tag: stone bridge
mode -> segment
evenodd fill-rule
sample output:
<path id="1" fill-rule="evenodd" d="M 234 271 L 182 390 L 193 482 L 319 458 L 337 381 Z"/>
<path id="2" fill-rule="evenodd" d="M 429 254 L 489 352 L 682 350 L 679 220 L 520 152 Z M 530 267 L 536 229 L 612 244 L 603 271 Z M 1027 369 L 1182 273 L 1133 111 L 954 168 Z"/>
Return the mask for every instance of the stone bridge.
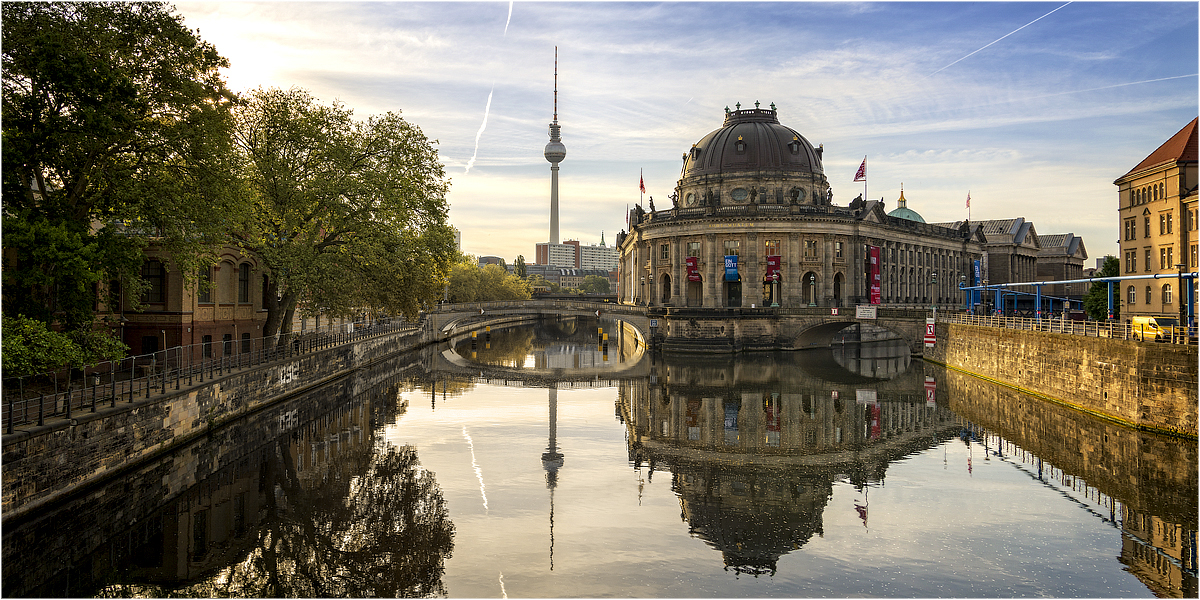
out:
<path id="1" fill-rule="evenodd" d="M 914 355 L 922 353 L 925 321 L 932 313 L 921 309 L 876 307 L 875 318 L 858 318 L 854 308 L 691 308 L 647 307 L 584 301 L 544 300 L 448 304 L 428 313 L 425 325 L 429 341 L 449 341 L 475 330 L 534 320 L 544 315 L 567 316 L 597 316 L 618 319 L 625 324 L 624 333 L 632 333 L 669 351 L 723 353 L 753 350 L 804 349 L 830 346 L 837 332 L 853 327 L 847 339 L 862 341 L 902 339 Z"/>

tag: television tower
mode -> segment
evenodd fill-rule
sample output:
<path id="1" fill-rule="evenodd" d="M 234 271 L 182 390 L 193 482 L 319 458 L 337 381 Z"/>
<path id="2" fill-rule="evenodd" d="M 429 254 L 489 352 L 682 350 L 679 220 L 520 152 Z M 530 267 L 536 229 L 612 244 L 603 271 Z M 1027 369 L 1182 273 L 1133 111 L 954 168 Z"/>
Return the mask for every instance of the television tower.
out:
<path id="1" fill-rule="evenodd" d="M 561 143 L 560 134 L 560 127 L 557 121 L 557 45 L 555 51 L 554 82 L 554 104 L 553 121 L 549 126 L 550 142 L 545 146 L 544 156 L 551 164 L 551 197 L 550 220 L 550 244 L 560 244 L 559 229 L 558 204 L 558 179 L 559 163 L 565 159 L 566 153 L 565 146 Z"/>

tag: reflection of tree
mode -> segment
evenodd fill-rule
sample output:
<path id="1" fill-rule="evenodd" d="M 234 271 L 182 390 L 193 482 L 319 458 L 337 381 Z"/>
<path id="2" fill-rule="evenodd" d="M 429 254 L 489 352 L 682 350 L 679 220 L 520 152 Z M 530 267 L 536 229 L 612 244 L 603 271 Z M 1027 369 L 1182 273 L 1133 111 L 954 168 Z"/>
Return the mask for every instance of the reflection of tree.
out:
<path id="1" fill-rule="evenodd" d="M 135 594 L 199 596 L 288 597 L 446 596 L 442 578 L 445 560 L 452 554 L 454 529 L 434 475 L 420 467 L 415 448 L 388 446 L 382 441 L 342 453 L 312 471 L 298 472 L 286 445 L 291 440 L 281 439 L 273 460 L 268 459 L 262 469 L 262 483 L 267 515 L 253 534 L 258 539 L 243 559 L 206 576 L 202 581 L 174 590 L 154 590 L 141 587 L 114 586 L 105 591 L 114 595 Z"/>

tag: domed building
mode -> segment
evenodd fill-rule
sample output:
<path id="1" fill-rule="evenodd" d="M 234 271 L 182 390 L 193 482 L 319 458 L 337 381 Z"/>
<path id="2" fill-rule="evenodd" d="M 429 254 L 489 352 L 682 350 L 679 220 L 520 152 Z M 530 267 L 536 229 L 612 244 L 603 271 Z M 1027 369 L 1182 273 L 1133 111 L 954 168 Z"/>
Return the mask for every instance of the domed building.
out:
<path id="1" fill-rule="evenodd" d="M 864 200 L 861 195 L 846 206 L 834 205 L 834 194 L 822 168 L 823 146 L 813 144 L 796 130 L 780 123 L 775 105 L 762 109 L 757 101 L 753 109 L 726 110 L 723 126 L 701 137 L 686 153 L 670 207 L 646 212 L 639 206 L 629 214 L 631 230 L 617 237 L 620 259 L 618 294 L 621 302 L 653 306 L 718 308 L 764 306 L 800 307 L 804 306 L 845 307 L 863 304 L 961 307 L 963 300 L 957 284 L 983 252 L 977 228 L 951 228 L 928 224 L 900 198 L 900 207 L 888 214 L 881 200 Z M 874 271 L 869 259 L 876 256 Z"/>

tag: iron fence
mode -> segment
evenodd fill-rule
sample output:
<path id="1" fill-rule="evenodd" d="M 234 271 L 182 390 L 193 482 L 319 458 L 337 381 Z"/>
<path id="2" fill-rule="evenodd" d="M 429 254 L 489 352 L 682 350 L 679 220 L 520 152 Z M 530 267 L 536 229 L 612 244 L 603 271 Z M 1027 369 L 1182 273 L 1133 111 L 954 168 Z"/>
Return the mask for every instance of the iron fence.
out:
<path id="1" fill-rule="evenodd" d="M 8 435 L 16 426 L 43 425 L 49 419 L 70 418 L 77 412 L 96 412 L 99 407 L 115 407 L 118 402 L 132 403 L 136 399 L 178 390 L 231 372 L 384 334 L 415 330 L 420 324 L 397 319 L 389 320 L 284 334 L 267 338 L 214 341 L 170 348 L 152 353 L 38 375 L 3 379 L 3 412 L 0 416 L 0 428 Z"/>
<path id="2" fill-rule="evenodd" d="M 1117 321 L 1085 321 L 1045 317 L 1038 319 L 1015 316 L 974 315 L 956 312 L 951 313 L 939 312 L 937 320 L 941 322 L 1076 335 L 1091 337 L 1102 337 L 1127 340 L 1138 340 L 1139 335 L 1131 324 Z M 1196 344 L 1197 328 L 1193 326 L 1184 331 L 1184 327 L 1172 327 L 1159 338 L 1154 340 L 1149 339 L 1151 334 L 1146 335 L 1148 341 L 1188 344 Z"/>

